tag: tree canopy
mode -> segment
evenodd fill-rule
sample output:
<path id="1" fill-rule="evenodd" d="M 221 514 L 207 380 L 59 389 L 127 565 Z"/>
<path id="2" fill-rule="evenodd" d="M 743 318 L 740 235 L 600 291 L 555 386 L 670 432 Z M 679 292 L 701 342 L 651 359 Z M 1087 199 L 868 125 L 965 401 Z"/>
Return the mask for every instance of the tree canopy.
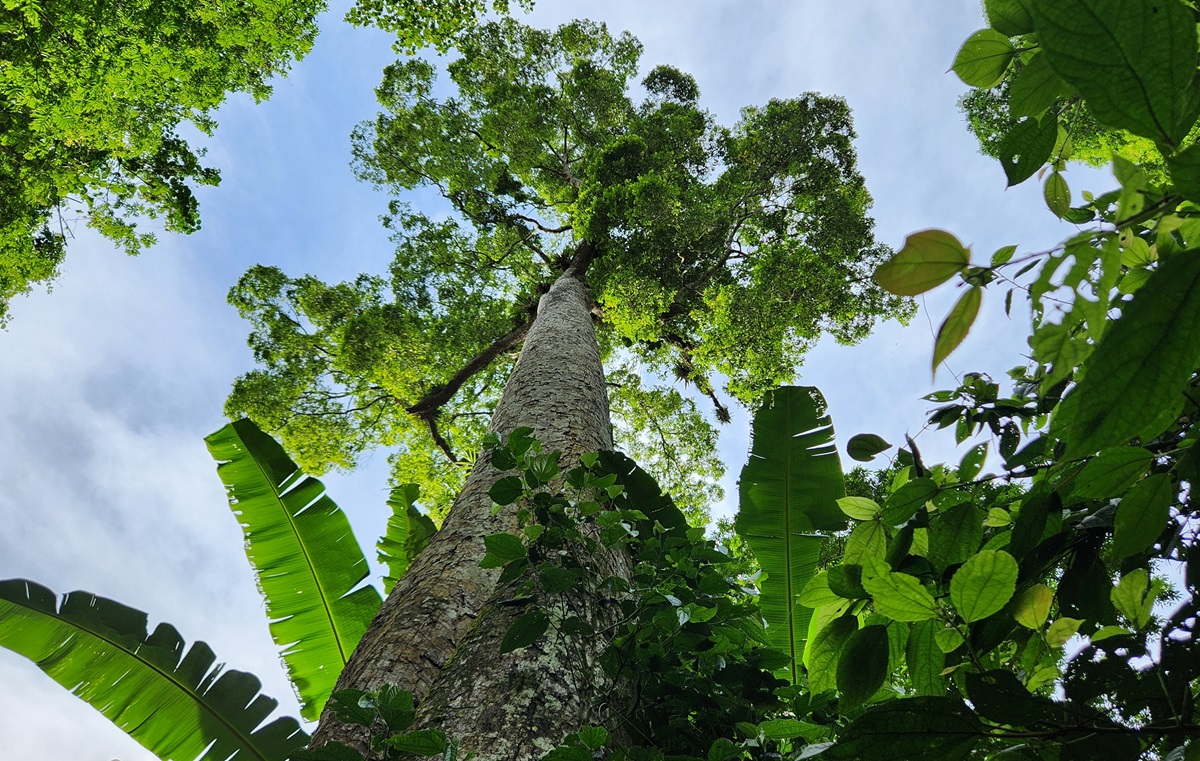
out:
<path id="1" fill-rule="evenodd" d="M 869 196 L 855 166 L 849 108 L 839 99 L 810 94 L 744 109 L 737 125 L 722 127 L 699 104 L 699 87 L 688 74 L 659 65 L 642 80 L 644 98 L 634 99 L 641 46 L 629 35 L 612 36 L 602 25 L 577 21 L 550 32 L 527 28 L 510 19 L 478 26 L 455 40 L 460 57 L 441 64 L 418 57 L 389 65 L 377 93 L 385 111 L 353 135 L 359 176 L 398 194 L 421 187 L 434 189 L 446 203 L 445 215 L 421 214 L 394 200 L 383 222 L 394 231 L 398 249 L 387 277 L 366 276 L 334 286 L 266 267 L 252 268 L 231 292 L 231 300 L 255 327 L 250 343 L 263 367 L 240 378 L 226 407 L 229 414 L 246 414 L 278 434 L 307 469 L 349 464 L 367 446 L 397 445 L 396 480 L 457 485 L 451 462 L 468 458 L 525 330 L 537 297 L 584 251 L 604 359 L 618 371 L 613 383 L 625 441 L 646 445 L 670 486 L 709 482 L 719 466 L 705 443 L 694 402 L 618 369 L 623 367 L 689 382 L 711 396 L 715 373 L 727 378 L 727 391 L 746 403 L 793 375 L 805 351 L 824 332 L 848 343 L 863 337 L 878 317 L 907 316 L 911 307 L 872 284 L 868 273 L 890 253 L 872 238 Z"/>
<path id="2" fill-rule="evenodd" d="M 212 114 L 230 92 L 244 92 L 260 100 L 270 93 L 269 80 L 309 51 L 316 33 L 315 15 L 325 7 L 321 0 L 292 0 L 282 3 L 247 0 L 221 4 L 130 0 L 101 4 L 71 0 L 40 2 L 17 0 L 0 7 L 0 325 L 4 322 L 10 298 L 57 275 L 73 227 L 81 220 L 132 254 L 154 241 L 154 234 L 138 230 L 138 219 L 161 218 L 167 231 L 193 232 L 200 224 L 194 186 L 217 184 L 218 171 L 202 165 L 199 152 L 180 133 L 192 128 L 209 135 L 216 125 Z"/>

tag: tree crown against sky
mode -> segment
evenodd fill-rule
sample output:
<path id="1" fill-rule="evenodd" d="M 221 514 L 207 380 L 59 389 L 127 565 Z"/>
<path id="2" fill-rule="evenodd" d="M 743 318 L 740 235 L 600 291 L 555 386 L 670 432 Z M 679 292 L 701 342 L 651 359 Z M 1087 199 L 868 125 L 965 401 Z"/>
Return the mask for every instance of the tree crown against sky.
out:
<path id="1" fill-rule="evenodd" d="M 136 0 L 100 4 L 67 0 L 40 3 L 16 1 L 0 9 L 0 323 L 4 322 L 10 298 L 57 276 L 73 226 L 81 220 L 132 254 L 154 241 L 154 235 L 138 228 L 138 220 L 161 218 L 166 231 L 194 232 L 201 222 L 193 187 L 218 183 L 218 172 L 206 166 L 184 136 L 192 128 L 209 135 L 216 125 L 212 114 L 231 92 L 245 92 L 260 101 L 270 93 L 269 80 L 310 50 L 316 31 L 315 17 L 325 6 L 320 0 L 177 3 Z"/>
<path id="2" fill-rule="evenodd" d="M 793 375 L 806 349 L 824 332 L 848 342 L 862 338 L 877 318 L 908 315 L 908 305 L 873 285 L 868 274 L 889 252 L 872 238 L 869 196 L 856 169 L 849 110 L 843 101 L 810 93 L 744 110 L 738 125 L 723 127 L 698 105 L 698 86 L 689 75 L 667 66 L 655 67 L 643 81 L 644 98 L 634 92 L 641 46 L 628 34 L 614 37 L 602 25 L 577 21 L 550 32 L 527 28 L 510 19 L 483 25 L 461 36 L 443 79 L 433 61 L 412 59 L 389 65 L 377 94 L 386 111 L 354 132 L 355 165 L 360 176 L 396 193 L 431 187 L 446 202 L 441 216 L 414 212 L 401 200 L 393 201 L 383 222 L 394 231 L 397 249 L 389 274 L 333 285 L 266 267 L 251 268 L 229 298 L 255 327 L 250 343 L 263 367 L 240 378 L 226 408 L 230 414 L 247 414 L 280 435 L 306 469 L 349 466 L 366 447 L 397 444 L 396 479 L 444 484 L 432 502 L 447 504 L 458 482 L 449 458 L 465 459 L 487 420 L 482 412 L 493 402 L 540 296 L 586 246 L 592 256 L 587 275 L 621 425 L 622 444 L 641 438 L 643 461 L 672 485 L 700 486 L 695 507 L 707 501 L 720 467 L 694 402 L 637 377 L 638 370 L 678 377 L 712 396 L 711 379 L 720 372 L 733 396 L 747 402 Z"/>

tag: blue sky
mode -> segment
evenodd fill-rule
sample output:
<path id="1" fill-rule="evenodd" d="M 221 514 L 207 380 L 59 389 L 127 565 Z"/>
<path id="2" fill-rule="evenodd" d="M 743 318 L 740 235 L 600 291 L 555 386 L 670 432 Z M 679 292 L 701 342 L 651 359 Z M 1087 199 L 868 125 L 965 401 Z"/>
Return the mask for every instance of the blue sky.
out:
<path id="1" fill-rule="evenodd" d="M 222 186 L 201 192 L 203 231 L 188 237 L 164 235 L 158 247 L 132 260 L 83 230 L 72 243 L 63 277 L 52 289 L 15 300 L 10 328 L 0 335 L 0 526 L 0 578 L 27 577 L 61 592 L 82 588 L 149 612 L 152 620 L 173 622 L 188 640 L 204 639 L 230 667 L 256 672 L 289 715 L 297 712 L 272 645 L 241 541 L 201 438 L 222 425 L 221 406 L 233 378 L 251 366 L 246 326 L 224 302 L 228 288 L 251 263 L 266 263 L 333 281 L 384 270 L 392 251 L 378 219 L 387 199 L 351 176 L 348 135 L 354 124 L 375 114 L 373 89 L 392 56 L 387 35 L 342 25 L 339 10 L 328 14 L 315 48 L 265 104 L 235 97 L 221 110 L 207 158 L 223 171 Z M 540 0 L 531 20 L 545 26 L 584 16 L 633 32 L 644 44 L 643 69 L 665 62 L 695 75 L 705 104 L 724 124 L 735 121 L 740 107 L 811 90 L 844 96 L 854 112 L 860 168 L 875 199 L 876 237 L 898 249 L 909 232 L 938 226 L 956 233 L 983 262 L 1001 245 L 1018 244 L 1026 252 L 1048 248 L 1072 232 L 1046 210 L 1034 181 L 1006 191 L 1000 165 L 978 154 L 954 103 L 966 87 L 946 72 L 961 41 L 984 22 L 975 2 L 929 4 L 918 0 L 857 0 L 591 2 Z M 1000 380 L 1007 368 L 1021 363 L 1028 314 L 1018 297 L 1009 321 L 995 296 L 986 301 L 973 335 L 932 382 L 929 370 L 933 333 L 958 294 L 946 287 L 928 297 L 910 327 L 887 324 L 857 348 L 821 343 L 800 370 L 800 380 L 824 390 L 842 444 L 853 433 L 875 431 L 894 443 L 921 430 L 930 390 L 953 385 L 952 373 L 984 369 Z M 31 760 L 142 761 L 153 757 L 25 660 L 0 650 L 0 735 L 6 756 Z M 386 519 L 386 456 L 380 452 L 355 473 L 325 476 L 332 497 L 348 511 L 369 556 Z M 722 431 L 730 495 L 749 442 L 744 412 Z M 952 435 L 925 433 L 918 440 L 929 460 L 954 459 Z M 1075 191 L 1107 189 L 1108 178 L 1073 167 L 1067 175 Z"/>

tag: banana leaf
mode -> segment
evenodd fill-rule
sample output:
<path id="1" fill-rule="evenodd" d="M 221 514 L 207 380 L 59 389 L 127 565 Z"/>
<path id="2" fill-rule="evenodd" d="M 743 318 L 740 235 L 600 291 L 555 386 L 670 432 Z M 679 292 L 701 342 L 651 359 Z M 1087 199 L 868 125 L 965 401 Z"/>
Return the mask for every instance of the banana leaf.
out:
<path id="1" fill-rule="evenodd" d="M 147 614 L 81 590 L 59 597 L 47 587 L 22 579 L 0 580 L 0 645 L 33 660 L 49 676 L 102 713 L 150 751 L 163 759 L 217 761 L 282 761 L 309 741 L 294 718 L 281 718 L 260 727 L 278 702 L 259 693 L 260 681 L 252 674 L 233 670 L 223 671 L 206 643 L 197 642 L 185 653 L 184 641 L 173 626 L 161 624 L 147 636 Z"/>
<path id="2" fill-rule="evenodd" d="M 738 534 L 747 542 L 767 577 L 761 584 L 760 607 L 772 644 L 791 656 L 790 677 L 794 683 L 798 681 L 803 645 L 812 611 L 794 601 L 814 574 L 824 536 L 815 532 L 831 532 L 846 528 L 846 518 L 835 501 L 845 495 L 840 461 L 834 443 L 834 432 L 823 396 L 814 387 L 783 387 L 769 394 L 753 419 L 751 453 L 739 479 L 740 503 L 734 526 Z"/>
<path id="3" fill-rule="evenodd" d="M 420 512 L 415 503 L 419 495 L 419 486 L 415 484 L 406 484 L 392 489 L 387 503 L 392 509 L 393 515 L 389 518 L 385 535 L 377 542 L 378 562 L 387 566 L 388 572 L 383 581 L 385 594 L 389 594 L 397 581 L 402 577 L 417 555 L 427 544 L 438 529 L 430 517 Z"/>
<path id="4" fill-rule="evenodd" d="M 234 422 L 205 438 L 211 455 L 219 463 L 217 471 L 228 491 L 231 507 L 243 528 L 247 554 L 266 602 L 269 626 L 300 699 L 302 717 L 316 721 L 345 664 L 382 603 L 376 588 L 361 585 L 370 568 L 344 514 L 326 494 L 322 483 L 301 473 L 277 442 L 246 419 Z"/>

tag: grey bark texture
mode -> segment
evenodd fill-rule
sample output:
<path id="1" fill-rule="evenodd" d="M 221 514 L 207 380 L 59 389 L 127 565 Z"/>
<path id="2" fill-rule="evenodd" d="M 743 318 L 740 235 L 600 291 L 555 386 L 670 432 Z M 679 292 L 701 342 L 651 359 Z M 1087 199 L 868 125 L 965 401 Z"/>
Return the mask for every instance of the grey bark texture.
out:
<path id="1" fill-rule="evenodd" d="M 480 457 L 437 534 L 393 589 L 340 677 L 336 689 L 372 690 L 390 682 L 413 693 L 420 702 L 418 725 L 436 727 L 463 740 L 463 754 L 470 749 L 479 761 L 537 759 L 571 730 L 596 719 L 592 699 L 606 688 L 596 663 L 604 637 L 565 640 L 548 634 L 535 646 L 500 657 L 499 644 L 510 622 L 525 611 L 494 603 L 498 571 L 478 568 L 487 534 L 516 530 L 513 510 L 493 514 L 488 489 L 502 474 Z M 562 451 L 564 467 L 573 467 L 583 453 L 613 447 L 607 393 L 590 315 L 591 303 L 582 276 L 590 251 L 584 243 L 576 263 L 542 296 L 534 322 L 488 428 L 502 434 L 524 425 L 532 428 L 546 451 Z M 340 724 L 327 708 L 309 747 L 336 740 L 367 750 L 364 729 Z M 606 602 L 551 601 L 551 616 L 569 604 L 600 630 L 611 615 Z M 623 557 L 604 558 L 615 573 L 630 574 Z"/>

